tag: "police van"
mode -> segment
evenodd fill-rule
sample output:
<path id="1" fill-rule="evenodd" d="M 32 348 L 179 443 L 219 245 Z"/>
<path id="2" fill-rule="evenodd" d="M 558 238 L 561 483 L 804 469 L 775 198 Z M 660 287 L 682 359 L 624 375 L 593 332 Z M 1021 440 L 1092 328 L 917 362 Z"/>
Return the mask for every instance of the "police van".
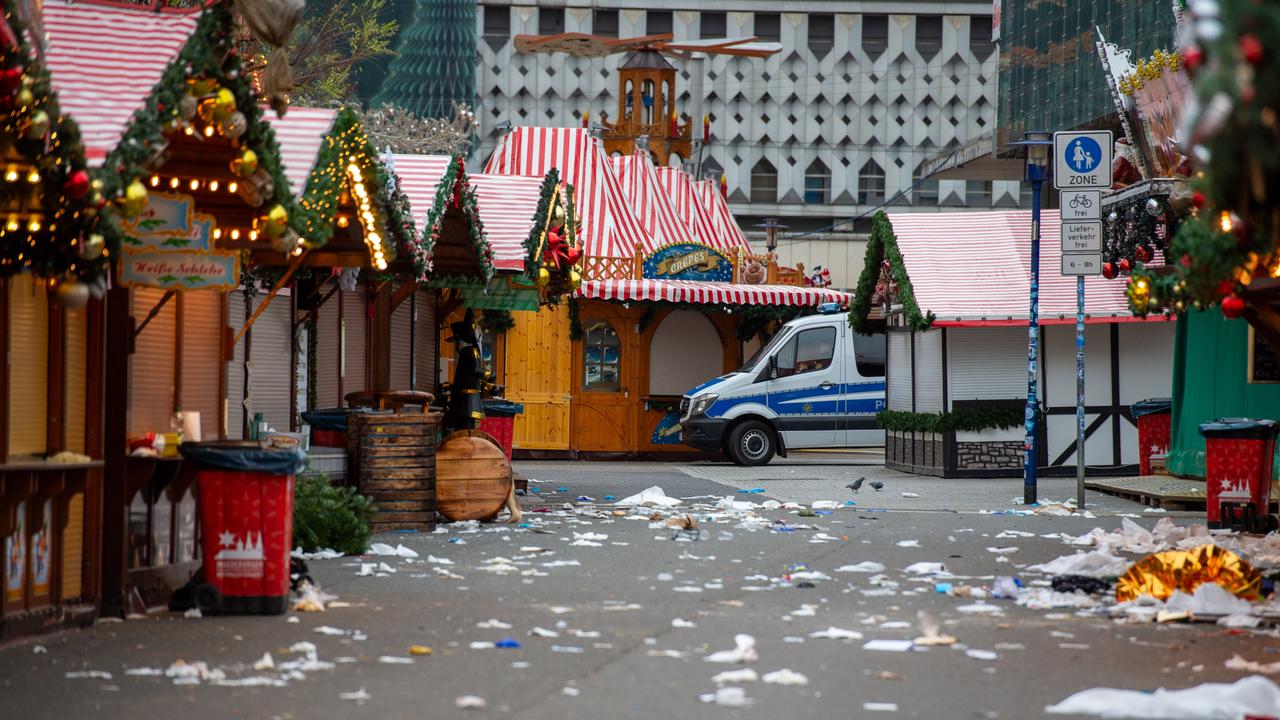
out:
<path id="1" fill-rule="evenodd" d="M 698 386 L 683 396 L 680 407 L 682 443 L 696 448 L 723 452 L 735 463 L 751 466 L 767 464 L 774 456 L 792 449 L 883 446 L 885 433 L 875 424 L 875 415 L 885 408 L 885 334 L 859 335 L 849 327 L 847 314 L 833 304 L 819 307 L 819 314 L 798 318 L 784 325 L 775 336 L 739 369 Z"/>

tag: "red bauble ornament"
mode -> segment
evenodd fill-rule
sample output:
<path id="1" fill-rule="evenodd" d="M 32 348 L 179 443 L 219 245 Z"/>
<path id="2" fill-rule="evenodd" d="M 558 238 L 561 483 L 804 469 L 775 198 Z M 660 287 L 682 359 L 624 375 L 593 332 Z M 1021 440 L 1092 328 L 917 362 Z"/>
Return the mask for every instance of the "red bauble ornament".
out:
<path id="1" fill-rule="evenodd" d="M 74 199 L 81 199 L 87 194 L 90 187 L 90 179 L 89 174 L 84 169 L 73 171 L 64 184 L 63 188 L 65 193 L 70 197 Z"/>
<path id="2" fill-rule="evenodd" d="M 1179 261 L 1182 266 L 1187 268 L 1191 267 L 1193 261 L 1191 257 L 1187 254 L 1183 254 Z"/>
<path id="3" fill-rule="evenodd" d="M 1117 264 L 1118 269 L 1120 273 L 1126 274 L 1130 272 L 1132 266 L 1128 258 L 1121 258 Z"/>
<path id="4" fill-rule="evenodd" d="M 1138 245 L 1135 249 L 1135 256 L 1138 261 L 1145 263 L 1150 262 L 1154 256 L 1153 250 L 1147 245 Z"/>
<path id="5" fill-rule="evenodd" d="M 1102 269 L 1102 275 L 1107 279 L 1112 279 L 1116 278 L 1118 273 L 1112 262 L 1104 262 Z"/>
<path id="6" fill-rule="evenodd" d="M 1221 310 L 1224 316 L 1229 319 L 1234 319 L 1240 317 L 1244 311 L 1245 305 L 1244 301 L 1237 295 L 1232 294 L 1225 297 L 1221 302 Z"/>
<path id="7" fill-rule="evenodd" d="M 1264 55 L 1264 49 L 1262 43 L 1255 35 L 1250 34 L 1246 34 L 1240 37 L 1238 45 L 1244 59 L 1252 65 L 1259 65 L 1263 59 Z"/>
<path id="8" fill-rule="evenodd" d="M 1194 191 L 1191 197 L 1192 206 L 1198 209 L 1202 209 L 1205 205 L 1207 201 L 1206 197 L 1201 191 Z"/>
<path id="9" fill-rule="evenodd" d="M 1197 68 L 1202 64 L 1204 57 L 1203 50 L 1196 44 L 1186 48 L 1182 52 L 1182 62 L 1189 72 L 1194 73 Z"/>
<path id="10" fill-rule="evenodd" d="M 21 66 L 15 66 L 10 68 L 0 71 L 0 93 L 6 96 L 12 96 L 21 88 L 24 71 Z"/>
<path id="11" fill-rule="evenodd" d="M 1217 287 L 1217 293 L 1221 298 L 1232 294 L 1234 290 L 1235 286 L 1234 282 L 1230 280 L 1222 280 Z"/>
<path id="12" fill-rule="evenodd" d="M 571 248 L 566 252 L 567 262 L 568 266 L 576 266 L 581 258 L 581 251 L 577 248 Z"/>

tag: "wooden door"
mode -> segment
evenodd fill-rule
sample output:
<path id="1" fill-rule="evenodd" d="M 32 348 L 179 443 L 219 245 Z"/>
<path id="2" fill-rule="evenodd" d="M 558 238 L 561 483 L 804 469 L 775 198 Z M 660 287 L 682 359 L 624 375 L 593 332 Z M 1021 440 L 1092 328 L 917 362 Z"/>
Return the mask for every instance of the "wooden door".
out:
<path id="1" fill-rule="evenodd" d="M 570 403 L 573 378 L 572 357 L 567 306 L 562 304 L 554 307 L 545 307 L 536 312 L 518 311 L 511 313 L 515 325 L 506 332 L 504 340 L 506 397 L 513 402 L 524 404 L 524 411 L 515 419 L 513 449 L 538 450 L 570 450 Z"/>
<path id="2" fill-rule="evenodd" d="M 633 313 L 616 305 L 583 302 L 581 311 L 582 339 L 574 345 L 574 366 L 573 449 L 578 451 L 627 452 L 636 450 L 635 430 L 639 400 L 641 369 L 638 362 L 638 336 L 634 329 L 636 320 Z"/>

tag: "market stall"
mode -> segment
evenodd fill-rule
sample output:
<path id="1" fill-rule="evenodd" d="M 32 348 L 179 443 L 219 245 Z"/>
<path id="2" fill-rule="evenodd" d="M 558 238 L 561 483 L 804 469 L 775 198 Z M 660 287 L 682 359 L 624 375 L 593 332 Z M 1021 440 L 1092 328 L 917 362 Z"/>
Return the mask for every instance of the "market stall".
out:
<path id="1" fill-rule="evenodd" d="M 752 255 L 721 196 L 707 197 L 692 180 L 655 167 L 643 156 L 605 158 L 601 142 L 582 129 L 516 128 L 506 135 L 485 168 L 491 174 L 538 175 L 555 168 L 573 190 L 582 248 L 582 284 L 566 306 L 519 318 L 506 338 L 507 366 L 570 362 L 536 378 L 507 378 L 508 396 L 524 403 L 527 413 L 515 423 L 517 450 L 627 454 L 682 451 L 676 430 L 679 396 L 695 385 L 741 364 L 744 344 L 771 325 L 825 302 L 843 302 L 845 294 L 791 284 L 768 284 L 781 276 L 772 257 Z"/>
<path id="2" fill-rule="evenodd" d="M 880 420 L 886 431 L 886 464 L 903 471 L 944 476 L 1017 476 L 1022 473 L 1027 376 L 1027 325 L 1031 223 L 1028 211 L 929 214 L 877 214 L 852 309 L 855 330 L 867 331 L 882 321 L 887 327 L 886 389 L 887 411 Z M 1098 276 L 1086 278 L 1086 462 L 1090 469 L 1116 470 L 1138 462 L 1137 432 L 1130 404 L 1168 393 L 1174 326 L 1163 314 L 1141 319 L 1129 314 L 1123 287 Z M 1075 373 L 1062 370 L 1075 367 L 1075 281 L 1059 273 L 1059 243 L 1041 244 L 1040 306 L 1041 356 L 1037 359 L 1043 412 L 1040 465 L 1073 474 L 1076 448 Z M 1050 213 L 1042 219 L 1042 237 L 1057 237 L 1059 219 Z"/>
<path id="3" fill-rule="evenodd" d="M 0 237 L 0 352 L 8 359 L 0 376 L 0 571 L 0 642 L 18 636 L 92 622 L 98 611 L 100 565 L 97 557 L 98 515 L 102 489 L 102 384 L 103 282 L 108 268 L 101 237 L 93 231 L 101 195 L 92 187 L 77 124 L 63 112 L 36 35 L 24 25 L 12 2 L 0 2 Z"/>
<path id="4" fill-rule="evenodd" d="M 105 612 L 139 611 L 161 604 L 200 567 L 193 472 L 174 452 L 179 441 L 223 437 L 227 423 L 225 357 L 240 339 L 227 332 L 227 293 L 241 285 L 242 252 L 271 249 L 280 257 L 305 255 L 306 214 L 295 202 L 283 173 L 274 136 L 264 121 L 253 84 L 232 44 L 233 11 L 224 5 L 193 9 L 152 9 L 88 3 L 44 7 L 48 62 L 66 114 L 81 121 L 84 150 L 107 204 L 98 226 L 114 264 L 115 280 L 108 294 L 105 333 L 105 479 L 102 516 L 103 606 Z"/>

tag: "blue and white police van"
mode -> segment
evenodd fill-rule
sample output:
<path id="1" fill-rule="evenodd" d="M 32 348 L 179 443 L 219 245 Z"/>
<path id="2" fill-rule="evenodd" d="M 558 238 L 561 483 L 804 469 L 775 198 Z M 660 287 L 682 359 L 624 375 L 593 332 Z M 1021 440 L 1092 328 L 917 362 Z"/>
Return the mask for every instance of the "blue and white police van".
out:
<path id="1" fill-rule="evenodd" d="M 792 449 L 883 446 L 885 433 L 875 425 L 875 414 L 885 408 L 885 335 L 859 335 L 849 327 L 847 314 L 834 304 L 819 307 L 819 314 L 797 318 L 788 323 L 740 369 L 697 386 L 684 395 L 680 404 L 682 442 L 696 448 L 723 452 L 739 465 L 762 465 Z"/>

